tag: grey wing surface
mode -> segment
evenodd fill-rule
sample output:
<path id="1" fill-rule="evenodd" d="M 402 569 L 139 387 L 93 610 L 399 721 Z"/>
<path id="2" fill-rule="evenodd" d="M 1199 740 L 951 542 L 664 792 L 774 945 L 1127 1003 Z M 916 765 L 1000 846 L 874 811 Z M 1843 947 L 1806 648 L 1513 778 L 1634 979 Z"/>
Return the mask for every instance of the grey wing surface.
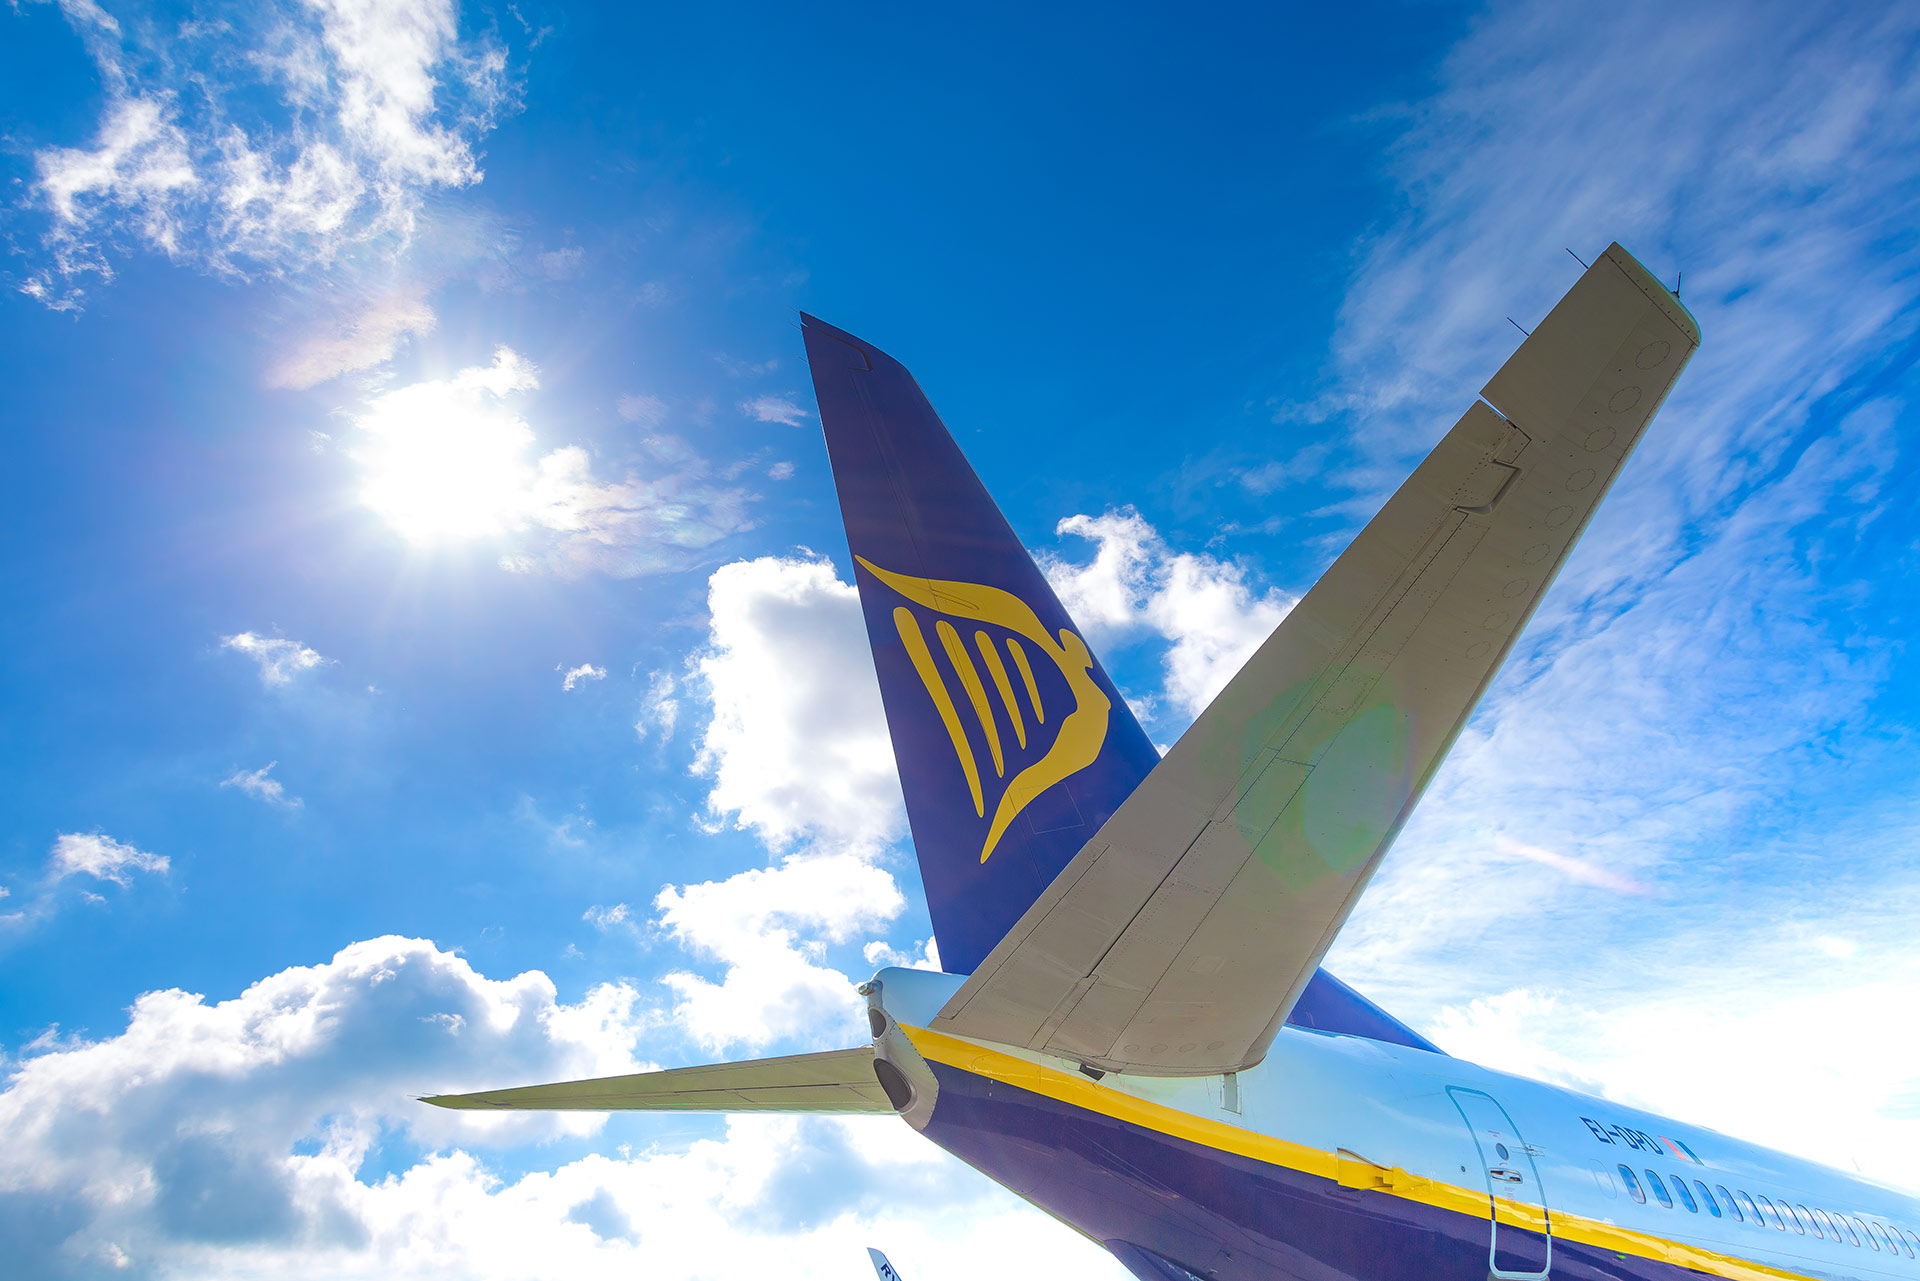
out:
<path id="1" fill-rule="evenodd" d="M 445 1108 L 609 1111 L 730 1112 L 893 1113 L 874 1073 L 872 1048 L 864 1046 L 843 1050 L 463 1094 L 426 1097 L 423 1101 Z"/>
<path id="2" fill-rule="evenodd" d="M 934 1020 L 936 1029 L 1066 1056 L 1106 1070 L 1178 1076 L 1238 1071 L 1259 1061 L 1442 759 L 1700 340 L 1692 317 L 1639 263 L 1615 244 L 1583 276 L 1485 387 L 1481 396 L 1143 782 L 1052 883 Z"/>

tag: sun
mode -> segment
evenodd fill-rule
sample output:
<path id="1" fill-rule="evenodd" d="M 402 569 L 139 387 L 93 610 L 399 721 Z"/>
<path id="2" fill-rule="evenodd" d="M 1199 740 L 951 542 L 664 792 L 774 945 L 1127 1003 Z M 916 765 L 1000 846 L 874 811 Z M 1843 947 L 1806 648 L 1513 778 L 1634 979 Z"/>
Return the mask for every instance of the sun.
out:
<path id="1" fill-rule="evenodd" d="M 528 458 L 535 434 L 504 401 L 508 394 L 537 386 L 534 367 L 511 351 L 501 347 L 491 366 L 466 369 L 451 379 L 427 381 L 381 394 L 353 417 L 360 436 L 348 452 L 363 469 L 360 499 L 410 541 L 424 544 L 454 542 L 505 533 L 528 523 L 538 471 Z"/>

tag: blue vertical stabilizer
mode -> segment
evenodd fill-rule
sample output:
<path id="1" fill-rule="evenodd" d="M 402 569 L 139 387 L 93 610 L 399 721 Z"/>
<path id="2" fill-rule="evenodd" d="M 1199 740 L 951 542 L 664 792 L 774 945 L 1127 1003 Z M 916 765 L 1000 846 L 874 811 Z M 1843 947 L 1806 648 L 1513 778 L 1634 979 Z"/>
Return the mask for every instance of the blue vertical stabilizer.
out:
<path id="1" fill-rule="evenodd" d="M 1157 763 L 1157 752 L 909 372 L 882 351 L 812 317 L 803 317 L 805 342 L 940 956 L 948 972 L 970 973 Z"/>

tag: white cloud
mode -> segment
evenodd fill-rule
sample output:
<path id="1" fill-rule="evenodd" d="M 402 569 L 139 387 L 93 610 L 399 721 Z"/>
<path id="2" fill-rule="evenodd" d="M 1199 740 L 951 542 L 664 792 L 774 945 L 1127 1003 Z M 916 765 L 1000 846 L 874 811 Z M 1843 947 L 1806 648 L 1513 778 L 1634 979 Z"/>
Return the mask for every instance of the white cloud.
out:
<path id="1" fill-rule="evenodd" d="M 34 201 L 46 212 L 48 263 L 29 280 L 26 291 L 54 305 L 74 301 L 80 276 L 111 276 L 110 257 L 128 240 L 223 273 L 275 272 L 331 261 L 347 248 L 376 240 L 404 245 L 416 229 L 422 203 L 430 192 L 479 182 L 475 145 L 513 100 L 504 51 L 491 35 L 462 39 L 453 0 L 314 0 L 229 8 L 215 16 L 182 24 L 145 19 L 120 24 L 90 5 L 62 5 L 100 71 L 106 97 L 90 145 L 46 146 L 35 152 Z"/>
<path id="2" fill-rule="evenodd" d="M 267 374 L 268 386 L 303 390 L 348 373 L 385 364 L 408 338 L 431 332 L 438 320 L 417 288 L 403 288 L 375 298 L 299 341 Z"/>
<path id="3" fill-rule="evenodd" d="M 172 865 L 167 857 L 150 853 L 96 831 L 92 833 L 63 833 L 56 836 L 43 874 L 12 910 L 0 913 L 0 940 L 18 936 L 54 916 L 65 899 L 77 896 L 80 901 L 95 907 L 106 905 L 106 897 L 72 882 L 78 877 L 129 888 L 136 873 L 166 875 Z M 0 899 L 12 898 L 11 890 L 0 889 Z"/>
<path id="4" fill-rule="evenodd" d="M 591 664 L 585 663 L 570 669 L 557 666 L 555 670 L 564 670 L 563 691 L 572 691 L 582 681 L 595 681 L 604 680 L 607 674 L 605 667 L 596 667 Z"/>
<path id="5" fill-rule="evenodd" d="M 621 929 L 631 930 L 633 926 L 630 909 L 626 903 L 618 903 L 611 905 L 593 905 L 583 913 L 582 919 L 603 933 Z"/>
<path id="6" fill-rule="evenodd" d="M 292 809 L 302 808 L 304 802 L 299 798 L 286 795 L 283 784 L 279 780 L 268 777 L 278 762 L 274 761 L 254 771 L 237 771 L 221 782 L 220 787 L 236 787 L 245 793 L 271 805 Z"/>
<path id="7" fill-rule="evenodd" d="M 222 638 L 221 646 L 251 657 L 258 665 L 262 683 L 268 687 L 289 685 L 295 675 L 333 662 L 309 647 L 285 638 L 260 636 L 250 630 Z"/>
<path id="8" fill-rule="evenodd" d="M 1882 513 L 1903 464 L 1911 382 L 1883 377 L 1888 354 L 1910 344 L 1920 313 L 1920 247 L 1904 236 L 1906 195 L 1920 178 L 1919 90 L 1908 73 L 1920 14 L 1772 4 L 1701 13 L 1679 26 L 1658 3 L 1609 9 L 1494 8 L 1453 51 L 1390 154 L 1404 213 L 1360 245 L 1322 398 L 1291 411 L 1337 431 L 1361 517 L 1459 414 L 1520 337 L 1504 317 L 1531 324 L 1579 273 L 1562 246 L 1588 253 L 1617 238 L 1669 281 L 1680 267 L 1706 342 L 1342 934 L 1330 965 L 1455 1053 L 1602 1092 L 1804 1154 L 1913 1183 L 1912 1048 L 1884 1011 L 1920 996 L 1913 874 L 1910 729 L 1884 709 L 1899 642 L 1888 624 L 1885 553 L 1862 534 Z"/>
<path id="9" fill-rule="evenodd" d="M 839 579 L 824 559 L 768 557 L 724 565 L 710 577 L 711 642 L 695 661 L 713 708 L 695 769 L 712 779 L 710 809 L 756 831 L 776 850 L 805 836 L 867 845 L 904 835 L 904 807 L 856 590 Z"/>
<path id="10" fill-rule="evenodd" d="M 739 408 L 742 413 L 760 422 L 800 425 L 811 416 L 788 396 L 762 395 L 740 403 Z"/>
<path id="11" fill-rule="evenodd" d="M 922 969 L 940 973 L 941 967 L 936 940 L 930 937 L 919 942 L 917 946 L 904 951 L 895 948 L 883 940 L 870 941 L 864 946 L 862 954 L 867 963 L 876 969 L 890 967 Z"/>
<path id="12" fill-rule="evenodd" d="M 461 958 L 417 940 L 385 938 L 350 945 L 324 964 L 286 969 L 217 1004 L 181 991 L 151 992 L 134 1001 L 124 1031 L 102 1039 L 44 1036 L 18 1060 L 0 1100 L 0 1210 L 14 1274 L 234 1278 L 284 1274 L 409 1281 L 455 1276 L 491 1281 L 557 1274 L 603 1281 L 644 1273 L 699 1281 L 746 1274 L 843 1281 L 864 1240 L 884 1240 L 896 1259 L 930 1281 L 955 1281 L 1011 1259 L 1065 1275 L 1123 1278 L 1115 1263 L 926 1143 L 895 1118 L 736 1117 L 690 1140 L 685 1117 L 615 1121 L 632 1144 L 593 1139 L 607 1119 L 593 1115 L 446 1112 L 414 1102 L 415 1093 L 495 1087 L 639 1070 L 632 1049 L 643 1027 L 631 988 L 604 985 L 568 1005 L 540 972 L 490 981 Z M 481 1151 L 562 1136 L 600 1148 L 548 1169 L 512 1176 L 491 1168 Z"/>
<path id="13" fill-rule="evenodd" d="M 681 705 L 675 696 L 678 686 L 673 674 L 665 671 L 657 671 L 649 674 L 648 691 L 644 698 L 634 726 L 637 736 L 643 740 L 656 730 L 663 741 L 673 737 Z"/>
<path id="14" fill-rule="evenodd" d="M 822 962 L 822 943 L 847 941 L 858 933 L 889 922 L 906 906 L 893 877 L 863 853 L 811 851 L 786 857 L 777 867 L 745 871 L 725 880 L 663 889 L 655 901 L 660 924 L 691 953 L 720 962 L 725 970 L 718 982 L 681 970 L 664 979 L 677 995 L 676 1020 L 699 1044 L 720 1052 L 735 1044 L 756 1048 L 777 1040 L 802 1040 L 816 1047 L 844 1045 L 858 1039 L 862 1006 L 849 975 Z"/>
<path id="15" fill-rule="evenodd" d="M 1172 642 L 1164 658 L 1164 695 L 1183 723 L 1202 711 L 1286 616 L 1295 601 L 1274 588 L 1256 596 L 1241 565 L 1203 554 L 1174 551 L 1136 511 L 1126 507 L 1099 516 L 1075 515 L 1060 521 L 1056 532 L 1092 539 L 1098 546 L 1093 561 L 1080 565 L 1043 553 L 1039 561 L 1069 614 L 1088 632 L 1091 644 L 1123 643 L 1144 630 Z"/>
<path id="16" fill-rule="evenodd" d="M 362 467 L 362 500 L 407 538 L 422 543 L 481 537 L 507 538 L 521 545 L 501 557 L 502 566 L 518 573 L 542 568 L 564 575 L 598 572 L 624 577 L 683 567 L 718 539 L 748 527 L 744 491 L 712 483 L 706 463 L 674 437 L 655 436 L 644 441 L 656 474 L 609 481 L 596 475 L 585 448 L 569 444 L 534 458 L 535 433 L 508 401 L 539 386 L 538 369 L 512 349 L 499 347 L 490 365 L 470 367 L 445 380 L 429 380 L 381 392 L 348 414 L 358 431 L 347 452 Z"/>
<path id="17" fill-rule="evenodd" d="M 143 851 L 100 833 L 59 833 L 51 849 L 49 876 L 55 880 L 82 874 L 124 887 L 130 884 L 133 872 L 164 874 L 170 869 L 169 858 Z"/>

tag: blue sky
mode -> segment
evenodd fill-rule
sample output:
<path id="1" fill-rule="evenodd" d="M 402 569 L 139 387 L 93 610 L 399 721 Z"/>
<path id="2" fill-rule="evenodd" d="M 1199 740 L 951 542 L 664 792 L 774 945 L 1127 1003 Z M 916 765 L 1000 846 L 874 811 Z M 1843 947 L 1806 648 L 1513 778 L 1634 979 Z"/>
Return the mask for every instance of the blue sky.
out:
<path id="1" fill-rule="evenodd" d="M 1105 1257 L 888 1122 L 425 1116 L 410 1095 L 854 1043 L 862 1034 L 850 985 L 884 962 L 927 959 L 928 935 L 796 328 L 802 307 L 884 346 L 912 368 L 1160 741 L 1169 743 L 1445 428 L 1580 268 L 1615 238 L 1683 290 L 1707 341 L 1336 947 L 1333 968 L 1456 1053 L 1673 1113 L 1914 1187 L 1920 1123 L 1915 657 L 1920 281 L 1920 21 L 1899 6 L 1625 6 L 1599 23 L 1557 6 L 1354 5 L 1306 18 L 1254 8 L 1200 22 L 1114 8 L 824 16 L 783 6 L 458 8 L 445 0 L 153 8 L 72 0 L 0 14 L 1 374 L 5 381 L 0 988 L 0 1222 L 35 1276 L 229 1276 L 291 1267 L 341 1276 L 858 1275 L 870 1241 L 917 1279 L 981 1275 L 1009 1259 L 1116 1277 Z"/>

